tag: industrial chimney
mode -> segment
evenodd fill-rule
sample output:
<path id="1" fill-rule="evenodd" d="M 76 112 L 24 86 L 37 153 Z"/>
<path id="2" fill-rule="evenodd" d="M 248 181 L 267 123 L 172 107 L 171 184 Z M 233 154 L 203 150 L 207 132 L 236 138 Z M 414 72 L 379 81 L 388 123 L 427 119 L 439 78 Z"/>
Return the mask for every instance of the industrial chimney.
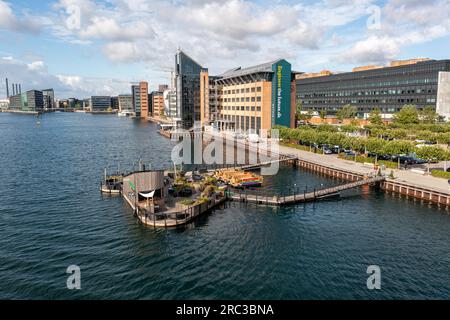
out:
<path id="1" fill-rule="evenodd" d="M 6 93 L 8 99 L 9 97 L 9 85 L 8 78 L 6 78 Z"/>

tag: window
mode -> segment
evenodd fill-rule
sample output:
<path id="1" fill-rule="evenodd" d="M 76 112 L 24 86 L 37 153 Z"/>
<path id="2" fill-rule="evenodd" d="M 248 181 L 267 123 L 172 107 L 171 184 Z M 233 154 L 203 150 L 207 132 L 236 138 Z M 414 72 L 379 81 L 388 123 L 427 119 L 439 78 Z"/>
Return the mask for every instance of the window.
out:
<path id="1" fill-rule="evenodd" d="M 257 98 L 257 102 L 261 102 L 261 96 L 258 96 Z"/>
<path id="2" fill-rule="evenodd" d="M 262 88 L 261 87 L 257 87 L 257 92 L 261 92 Z"/>
<path id="3" fill-rule="evenodd" d="M 252 97 L 251 100 L 253 102 L 255 102 L 255 97 Z"/>
<path id="4" fill-rule="evenodd" d="M 252 94 L 253 93 L 255 92 L 255 88 L 253 86 L 251 89 Z"/>

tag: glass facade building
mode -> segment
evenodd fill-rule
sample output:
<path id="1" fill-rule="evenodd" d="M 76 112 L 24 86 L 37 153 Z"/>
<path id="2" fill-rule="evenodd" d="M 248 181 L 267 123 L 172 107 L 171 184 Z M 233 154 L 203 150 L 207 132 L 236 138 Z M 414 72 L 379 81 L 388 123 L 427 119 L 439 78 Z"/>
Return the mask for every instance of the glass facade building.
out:
<path id="1" fill-rule="evenodd" d="M 44 106 L 44 97 L 42 91 L 30 90 L 30 91 L 9 97 L 10 105 L 10 109 L 21 111 L 39 111 L 43 110 Z"/>
<path id="2" fill-rule="evenodd" d="M 183 128 L 188 129 L 192 128 L 194 125 L 194 121 L 201 121 L 200 108 L 200 74 L 203 69 L 203 67 L 196 62 L 182 51 L 178 49 L 175 59 L 175 80 L 177 96 L 177 113 L 176 118 L 178 118 Z"/>
<path id="3" fill-rule="evenodd" d="M 107 111 L 112 107 L 111 104 L 111 97 L 109 96 L 93 96 L 92 95 L 90 104 L 91 108 L 91 111 Z"/>
<path id="4" fill-rule="evenodd" d="M 450 60 L 424 60 L 413 61 L 394 62 L 388 67 L 357 68 L 358 71 L 320 76 L 307 77 L 300 75 L 296 81 L 297 101 L 301 101 L 304 111 L 312 110 L 319 112 L 323 110 L 330 114 L 334 114 L 343 106 L 349 104 L 356 107 L 360 117 L 367 116 L 373 109 L 378 108 L 384 114 L 391 114 L 397 112 L 406 104 L 416 105 L 419 110 L 429 106 L 436 108 L 438 99 L 438 92 L 440 73 L 450 72 Z"/>

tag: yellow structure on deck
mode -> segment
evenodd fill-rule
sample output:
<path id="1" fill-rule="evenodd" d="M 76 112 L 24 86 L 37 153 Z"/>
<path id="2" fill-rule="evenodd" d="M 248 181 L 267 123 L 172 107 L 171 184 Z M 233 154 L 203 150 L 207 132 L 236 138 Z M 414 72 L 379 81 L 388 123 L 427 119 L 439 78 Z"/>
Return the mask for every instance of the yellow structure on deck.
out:
<path id="1" fill-rule="evenodd" d="M 261 186 L 263 181 L 262 177 L 257 175 L 250 172 L 246 172 L 241 170 L 233 169 L 227 170 L 222 170 L 215 173 L 215 178 L 224 182 L 236 188 L 253 187 Z"/>

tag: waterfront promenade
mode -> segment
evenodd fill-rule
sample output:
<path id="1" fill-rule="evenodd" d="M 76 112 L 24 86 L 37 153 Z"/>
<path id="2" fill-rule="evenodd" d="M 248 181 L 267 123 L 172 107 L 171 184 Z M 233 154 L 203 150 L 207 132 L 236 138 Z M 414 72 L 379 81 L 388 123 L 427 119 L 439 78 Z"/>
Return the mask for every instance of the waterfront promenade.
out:
<path id="1" fill-rule="evenodd" d="M 285 146 L 280 145 L 280 154 L 287 155 L 293 155 L 297 156 L 301 159 L 313 162 L 322 165 L 347 171 L 356 172 L 365 175 L 369 174 L 374 171 L 372 168 L 368 167 L 363 164 L 348 160 L 339 159 L 336 155 L 322 155 Z M 410 170 L 400 170 L 387 168 L 383 174 L 389 174 L 392 170 L 394 171 L 395 181 L 405 183 L 412 186 L 416 186 L 420 188 L 429 189 L 442 193 L 450 194 L 450 190 L 448 182 L 446 179 L 438 178 L 428 175 L 423 175 L 419 173 L 416 173 Z"/>

